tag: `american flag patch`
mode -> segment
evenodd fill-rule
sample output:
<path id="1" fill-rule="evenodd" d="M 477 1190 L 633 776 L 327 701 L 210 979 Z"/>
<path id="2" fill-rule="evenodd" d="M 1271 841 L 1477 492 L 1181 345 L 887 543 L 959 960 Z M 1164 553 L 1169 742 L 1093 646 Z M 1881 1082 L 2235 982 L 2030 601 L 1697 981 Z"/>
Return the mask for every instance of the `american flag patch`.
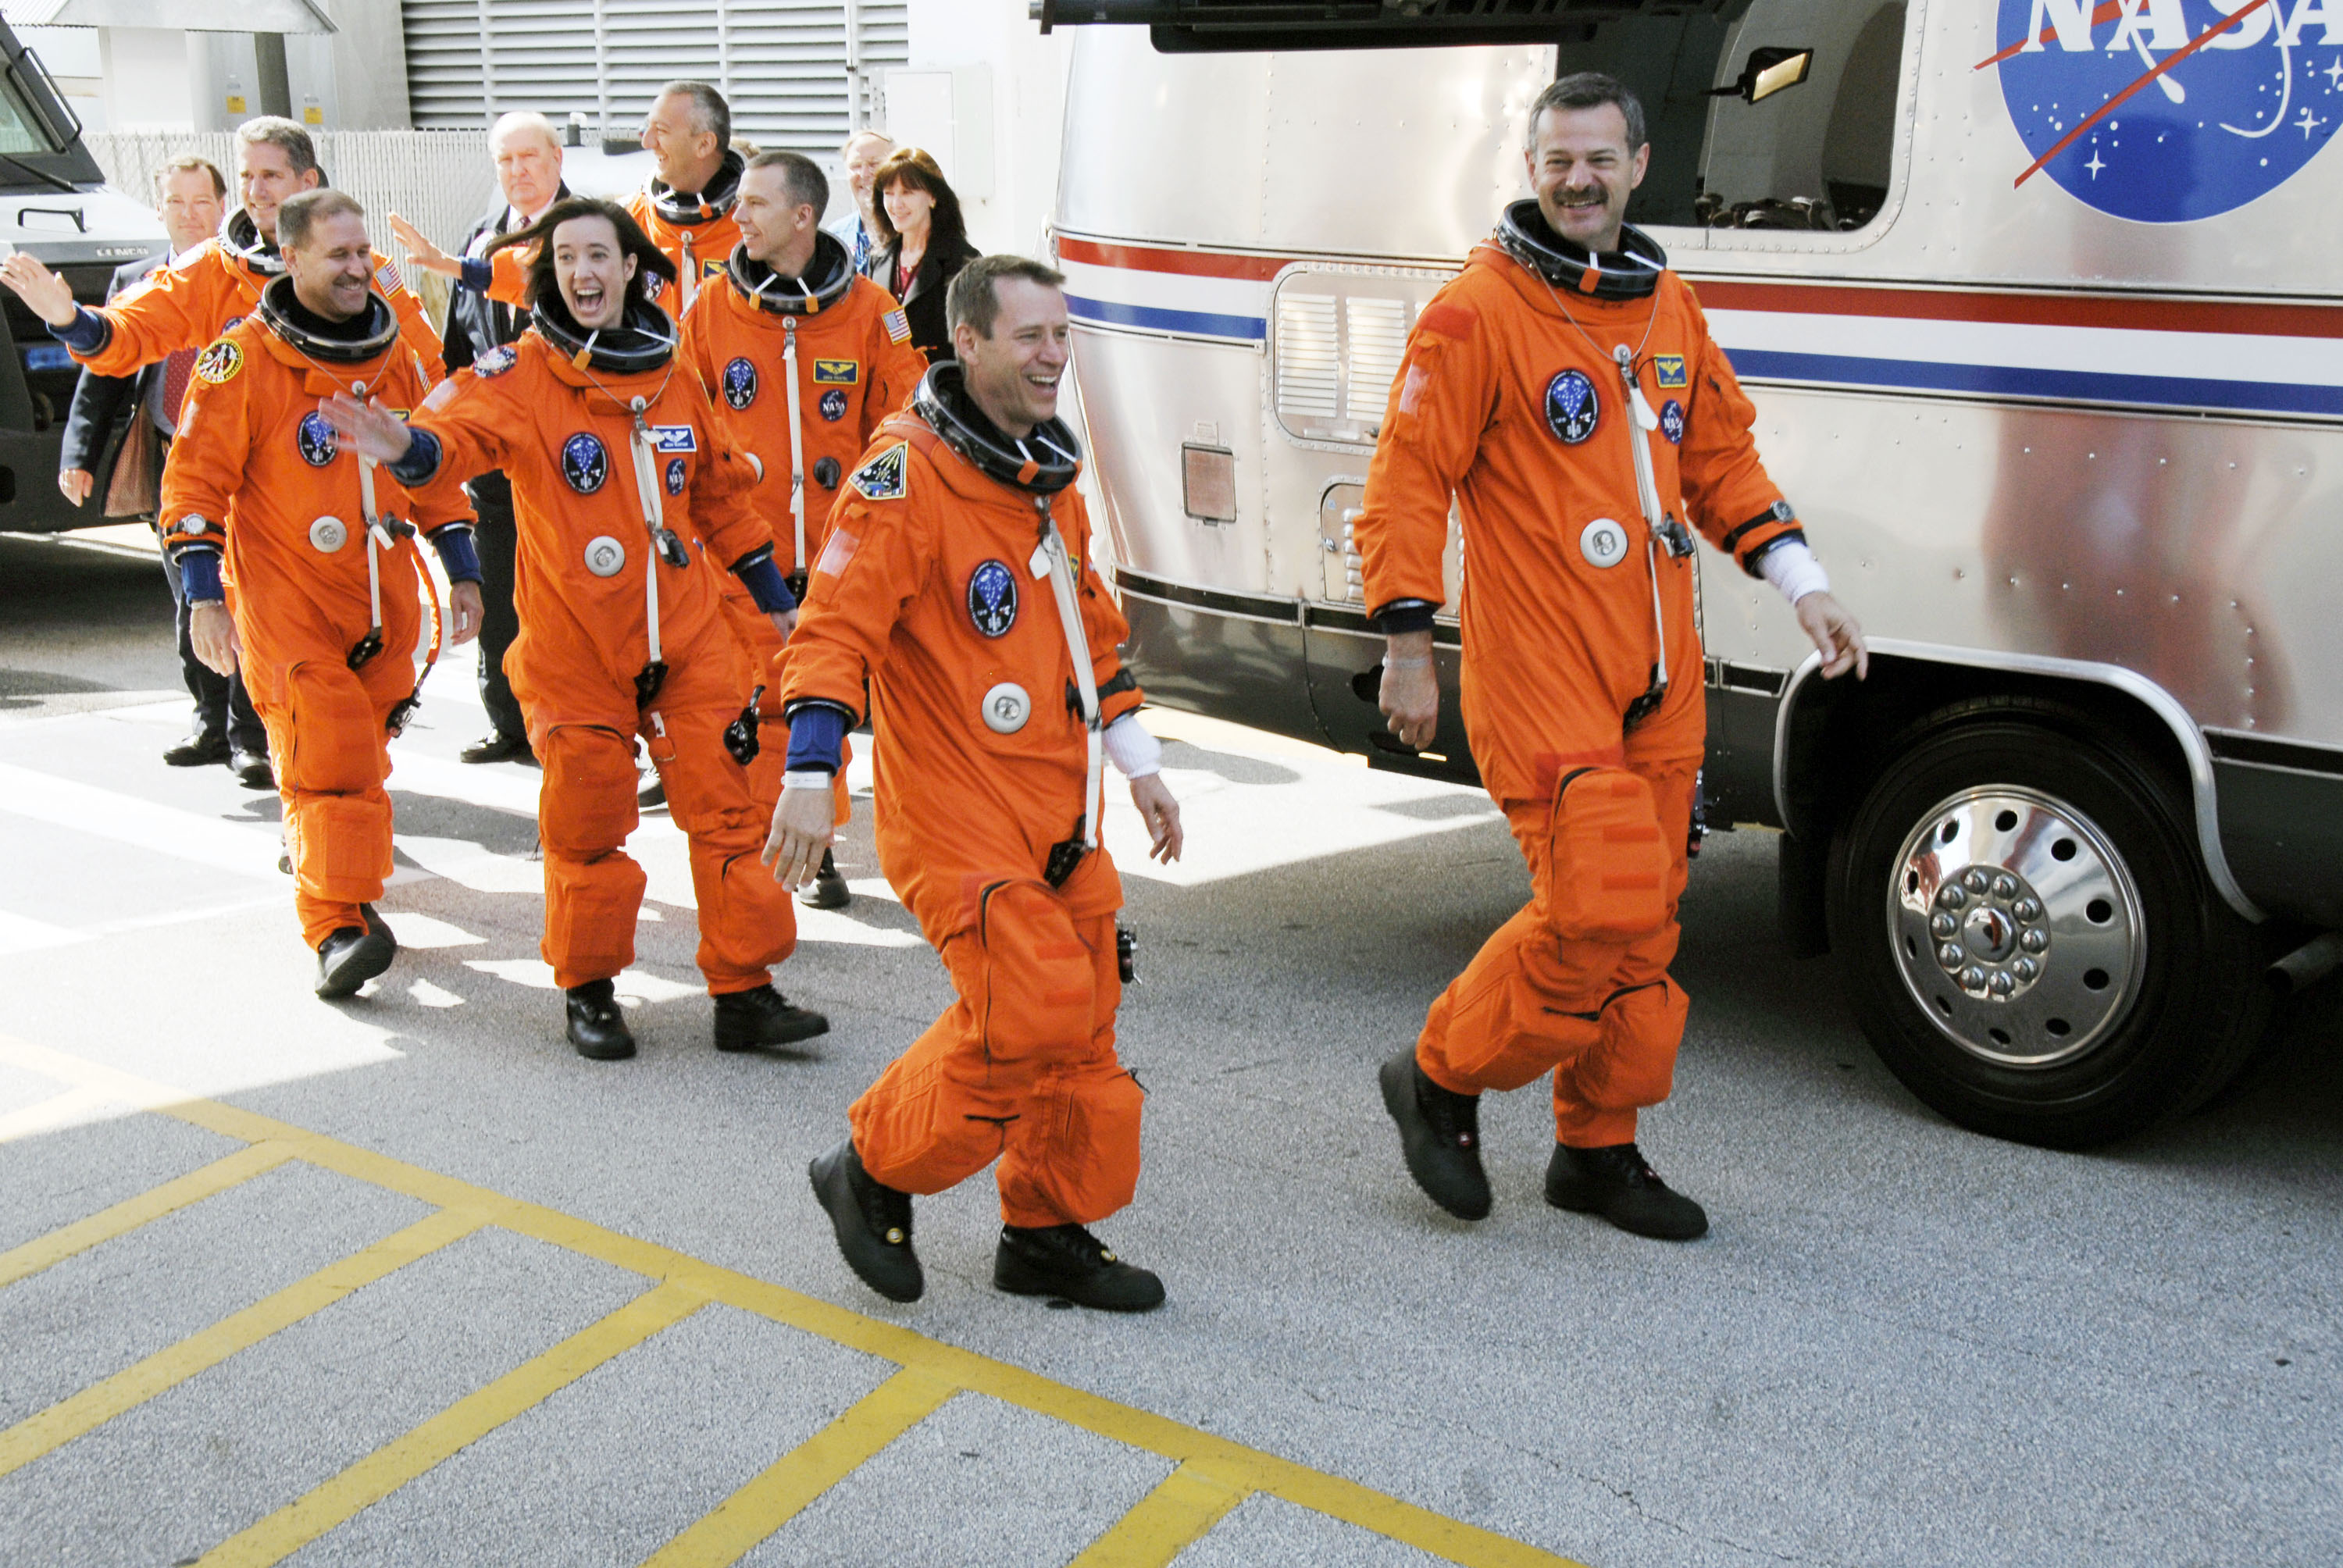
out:
<path id="1" fill-rule="evenodd" d="M 899 308 L 886 313 L 882 318 L 883 324 L 892 341 L 899 343 L 906 342 L 910 335 L 907 314 L 903 309 Z"/>
<path id="2" fill-rule="evenodd" d="M 394 262 L 386 260 L 374 276 L 377 284 L 385 296 L 396 295 L 404 287 L 403 279 Z"/>

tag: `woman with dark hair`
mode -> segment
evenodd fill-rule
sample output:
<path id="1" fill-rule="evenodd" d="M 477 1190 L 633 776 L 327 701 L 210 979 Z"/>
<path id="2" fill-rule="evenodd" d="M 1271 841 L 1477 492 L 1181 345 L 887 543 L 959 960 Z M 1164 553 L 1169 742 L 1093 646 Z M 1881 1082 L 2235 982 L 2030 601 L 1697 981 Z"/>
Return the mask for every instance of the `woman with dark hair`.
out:
<path id="1" fill-rule="evenodd" d="M 900 301 L 909 321 L 912 344 L 933 363 L 954 358 L 944 307 L 948 285 L 965 265 L 980 254 L 967 239 L 960 202 L 931 155 L 918 147 L 903 147 L 890 155 L 874 175 L 880 246 L 871 253 L 864 271 Z"/>
<path id="2" fill-rule="evenodd" d="M 794 949 L 793 904 L 757 860 L 778 789 L 760 799 L 750 785 L 755 723 L 730 736 L 750 698 L 739 678 L 718 581 L 705 554 L 729 567 L 785 638 L 795 623 L 795 604 L 774 561 L 771 530 L 749 508 L 749 467 L 726 445 L 699 378 L 678 364 L 675 326 L 645 297 L 647 278 L 674 279 L 674 266 L 621 206 L 573 196 L 499 243 L 525 256 L 530 327 L 513 345 L 490 348 L 425 399 L 411 426 L 388 410 L 337 394 L 325 407 L 334 427 L 417 494 L 432 496 L 482 470 L 503 469 L 512 484 L 518 544 L 514 596 L 520 627 L 506 664 L 544 773 L 539 809 L 547 905 L 542 953 L 567 995 L 568 1037 L 579 1054 L 601 1060 L 633 1055 L 636 1044 L 615 1002 L 613 979 L 630 963 L 646 874 L 621 847 L 637 822 L 635 746 L 647 741 L 679 826 L 687 832 L 700 938 L 697 958 L 715 1000 L 715 1044 L 726 1050 L 783 1043 L 826 1031 L 824 1019 L 791 1006 L 772 988 L 770 970 Z"/>

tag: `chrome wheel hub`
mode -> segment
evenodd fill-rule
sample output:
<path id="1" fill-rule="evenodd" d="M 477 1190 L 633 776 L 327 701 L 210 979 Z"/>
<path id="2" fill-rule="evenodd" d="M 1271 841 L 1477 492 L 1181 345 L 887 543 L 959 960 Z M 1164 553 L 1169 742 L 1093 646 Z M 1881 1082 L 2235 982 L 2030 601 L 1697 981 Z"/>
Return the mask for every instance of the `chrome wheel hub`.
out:
<path id="1" fill-rule="evenodd" d="M 1911 832 L 1898 854 L 1885 912 L 1891 941 L 1904 982 L 1933 1025 L 1969 1053 L 2001 1066 L 2038 1069 L 2071 1060 L 2101 1041 L 2125 1016 L 2138 992 L 2146 950 L 2137 890 L 2126 864 L 2094 822 L 2061 800 L 2012 785 L 1964 791 L 1939 803 Z"/>

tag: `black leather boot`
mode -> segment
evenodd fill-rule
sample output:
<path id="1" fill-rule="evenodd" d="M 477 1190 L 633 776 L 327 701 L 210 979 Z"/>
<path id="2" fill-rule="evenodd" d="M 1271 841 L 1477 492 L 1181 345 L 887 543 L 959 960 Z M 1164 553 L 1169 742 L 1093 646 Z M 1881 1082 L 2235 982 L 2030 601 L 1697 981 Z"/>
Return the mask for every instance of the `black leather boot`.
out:
<path id="1" fill-rule="evenodd" d="M 845 879 L 836 868 L 832 852 L 826 849 L 819 870 L 815 878 L 798 892 L 799 903 L 810 908 L 833 910 L 849 907 L 852 896 Z"/>
<path id="2" fill-rule="evenodd" d="M 1453 1093 L 1439 1086 L 1421 1070 L 1413 1047 L 1387 1060 L 1378 1071 L 1384 1105 L 1400 1131 L 1406 1166 L 1420 1188 L 1445 1211 L 1463 1220 L 1481 1220 L 1491 1212 L 1491 1193 L 1480 1159 L 1477 1123 L 1478 1097 Z"/>
<path id="3" fill-rule="evenodd" d="M 996 1255 L 994 1283 L 999 1290 L 1021 1295 L 1054 1297 L 1100 1310 L 1131 1312 L 1149 1312 L 1161 1305 L 1166 1294 L 1157 1274 L 1124 1262 L 1081 1225 L 1066 1224 L 1045 1228 L 1024 1228 L 1004 1225 Z"/>
<path id="4" fill-rule="evenodd" d="M 1668 1188 L 1632 1143 L 1584 1150 L 1557 1144 L 1545 1178 L 1545 1199 L 1551 1205 L 1569 1211 L 1596 1214 L 1625 1231 L 1653 1239 L 1687 1241 L 1705 1233 L 1709 1224 L 1698 1202 Z"/>
<path id="5" fill-rule="evenodd" d="M 840 1252 L 857 1276 L 880 1294 L 901 1303 L 917 1301 L 924 1291 L 923 1271 L 911 1246 L 912 1206 L 910 1195 L 881 1185 L 866 1172 L 850 1138 L 810 1161 L 808 1173 L 816 1197 L 831 1218 Z"/>
<path id="6" fill-rule="evenodd" d="M 223 763 L 228 759 L 230 748 L 224 729 L 199 729 L 165 751 L 162 756 L 167 765 L 175 767 L 190 767 Z"/>
<path id="7" fill-rule="evenodd" d="M 749 990 L 715 997 L 714 1041 L 719 1051 L 744 1051 L 765 1046 L 787 1044 L 827 1033 L 830 1025 L 824 1015 L 790 1005 L 770 984 Z"/>
<path id="8" fill-rule="evenodd" d="M 637 1044 L 616 1001 L 613 982 L 606 978 L 566 990 L 567 1038 L 579 1056 L 592 1060 L 620 1060 L 636 1055 Z"/>
<path id="9" fill-rule="evenodd" d="M 360 905 L 364 926 L 340 929 L 330 933 L 318 948 L 319 970 L 314 993 L 321 999 L 335 1000 L 354 995 L 367 980 L 383 973 L 392 963 L 397 950 L 396 940 L 369 903 Z"/>

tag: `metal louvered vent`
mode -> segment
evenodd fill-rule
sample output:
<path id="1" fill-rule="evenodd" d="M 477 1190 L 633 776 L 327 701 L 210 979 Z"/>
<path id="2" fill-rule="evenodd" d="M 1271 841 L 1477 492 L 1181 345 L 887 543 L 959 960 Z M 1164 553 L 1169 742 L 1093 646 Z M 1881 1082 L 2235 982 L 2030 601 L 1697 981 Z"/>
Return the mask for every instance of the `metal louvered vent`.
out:
<path id="1" fill-rule="evenodd" d="M 828 153 L 871 116 L 877 73 L 908 62 L 908 5 L 900 0 L 401 0 L 412 117 L 417 128 L 476 128 L 507 111 L 535 108 L 559 122 L 576 111 L 602 136 L 631 138 L 659 85 L 680 76 L 714 82 L 731 103 L 735 135 L 772 146 Z"/>
<path id="2" fill-rule="evenodd" d="M 1338 417 L 1340 368 L 1335 296 L 1279 291 L 1275 322 L 1276 383 L 1275 404 L 1279 417 L 1291 427 L 1304 427 L 1312 420 L 1330 421 Z"/>
<path id="3" fill-rule="evenodd" d="M 1345 300 L 1345 411 L 1347 418 L 1363 425 L 1377 425 L 1382 420 L 1403 357 L 1411 313 L 1406 300 L 1355 295 Z"/>
<path id="4" fill-rule="evenodd" d="M 1317 264 L 1284 275 L 1274 294 L 1271 406 L 1286 434 L 1306 440 L 1371 445 L 1378 436 L 1404 358 L 1410 329 L 1423 307 L 1450 274 L 1422 268 Z"/>

